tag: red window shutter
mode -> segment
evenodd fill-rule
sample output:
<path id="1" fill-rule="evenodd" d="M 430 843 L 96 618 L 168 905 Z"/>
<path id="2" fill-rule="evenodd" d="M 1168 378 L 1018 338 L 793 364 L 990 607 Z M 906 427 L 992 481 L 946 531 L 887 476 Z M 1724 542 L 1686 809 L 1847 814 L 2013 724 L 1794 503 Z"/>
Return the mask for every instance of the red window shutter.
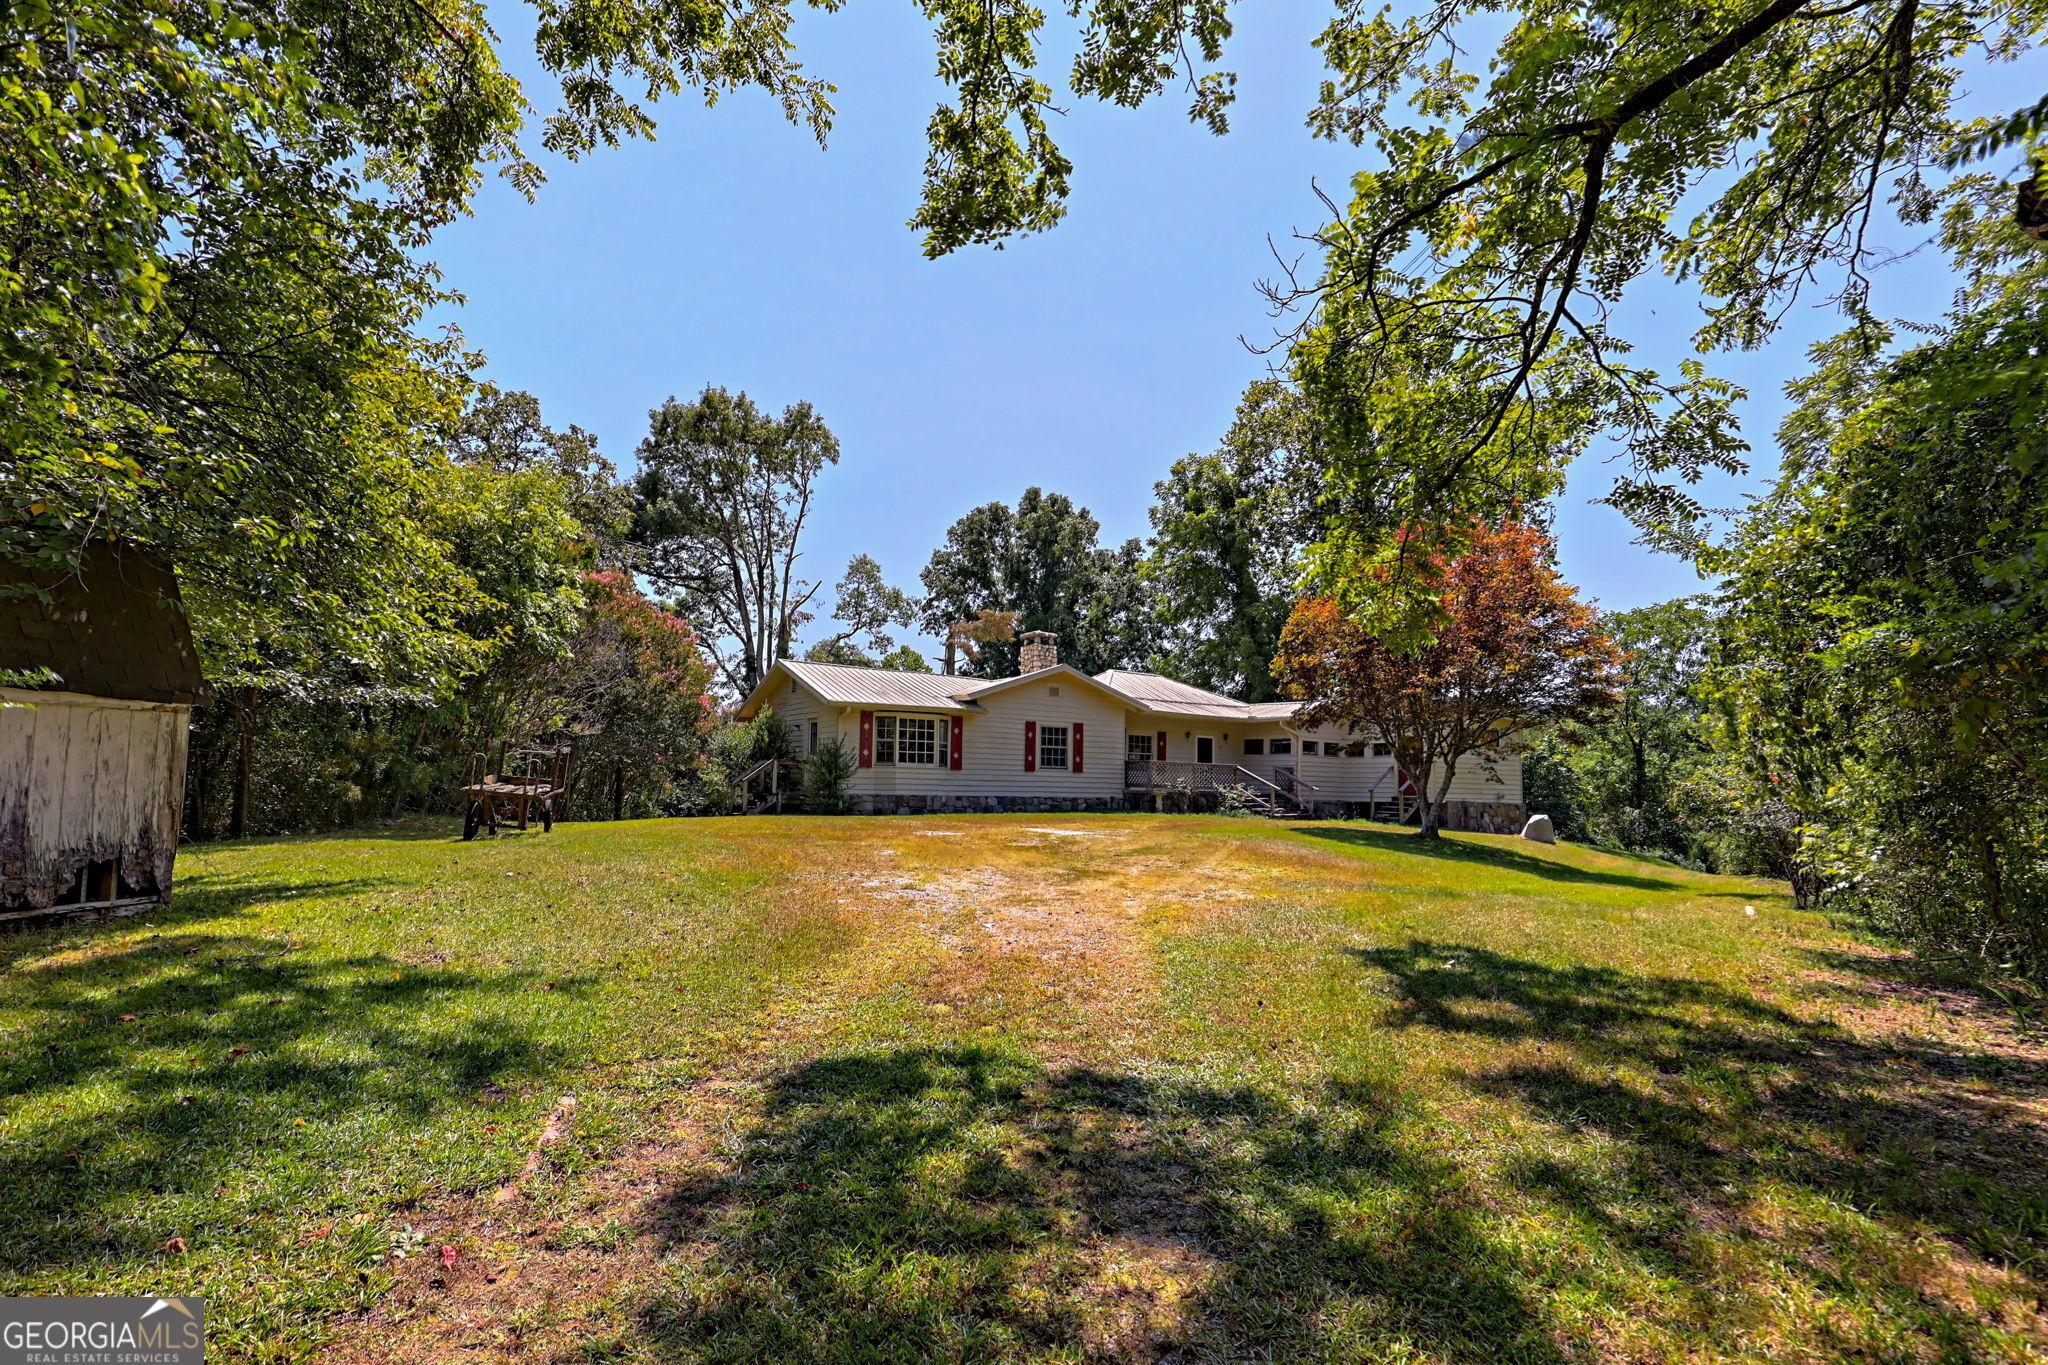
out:
<path id="1" fill-rule="evenodd" d="M 957 715 L 950 717 L 950 766 L 952 770 L 960 770 L 963 765 L 964 729 L 964 717 Z"/>
<path id="2" fill-rule="evenodd" d="M 874 732 L 873 711 L 863 709 L 860 713 L 859 732 L 859 766 L 864 769 L 872 767 L 874 750 L 873 741 Z"/>
<path id="3" fill-rule="evenodd" d="M 1025 732 L 1024 771 L 1033 773 L 1036 769 L 1037 753 L 1037 723 L 1033 721 L 1025 721 Z"/>
<path id="4" fill-rule="evenodd" d="M 1071 728 L 1072 751 L 1071 758 L 1071 770 L 1077 773 L 1084 771 L 1083 758 L 1084 754 L 1083 735 L 1084 725 L 1080 722 L 1075 722 Z"/>
<path id="5" fill-rule="evenodd" d="M 1155 757 L 1157 761 L 1163 762 L 1167 760 L 1167 743 L 1168 735 L 1166 731 L 1157 732 L 1157 751 Z"/>

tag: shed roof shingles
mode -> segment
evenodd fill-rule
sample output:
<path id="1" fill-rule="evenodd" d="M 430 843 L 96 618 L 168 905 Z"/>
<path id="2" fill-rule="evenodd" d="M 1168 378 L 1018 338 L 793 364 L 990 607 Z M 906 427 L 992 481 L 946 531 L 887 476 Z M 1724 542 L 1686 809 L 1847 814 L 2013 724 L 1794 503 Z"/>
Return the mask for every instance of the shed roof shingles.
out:
<path id="1" fill-rule="evenodd" d="M 125 700 L 177 703 L 196 702 L 205 686 L 174 576 L 162 560 L 137 550 L 100 542 L 87 548 L 77 573 L 38 575 L 12 562 L 0 562 L 0 591 L 0 613 L 0 668 L 27 670 L 46 667 L 62 680 L 55 689 Z M 47 596 L 18 593 L 28 587 L 40 588 Z"/>

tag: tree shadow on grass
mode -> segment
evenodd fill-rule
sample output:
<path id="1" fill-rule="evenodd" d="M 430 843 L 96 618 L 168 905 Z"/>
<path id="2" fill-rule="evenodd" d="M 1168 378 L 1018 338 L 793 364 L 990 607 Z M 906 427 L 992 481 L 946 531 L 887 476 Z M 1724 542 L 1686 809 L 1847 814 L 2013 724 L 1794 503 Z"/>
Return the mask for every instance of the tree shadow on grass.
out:
<path id="1" fill-rule="evenodd" d="M 401 1143 L 418 1128 L 555 1069 L 558 1049 L 525 1027 L 507 997 L 537 987 L 526 974 L 410 966 L 378 955 L 310 960 L 272 938 L 166 932 L 142 940 L 9 967 L 0 977 L 0 1014 L 25 1021 L 9 1031 L 0 1069 L 0 1242 L 6 1267 L 17 1273 L 116 1266 L 150 1258 L 165 1235 L 162 1210 L 174 1205 L 199 1221 L 175 1229 L 194 1240 L 233 1241 L 248 1207 L 208 1215 L 207 1197 L 270 1172 L 281 1214 L 340 1200 L 376 1159 L 360 1144 Z M 580 990 L 582 983 L 557 981 L 556 990 Z"/>
<path id="2" fill-rule="evenodd" d="M 1586 869 L 1497 846 L 1447 838 L 1425 840 L 1416 835 L 1362 828 L 1304 824 L 1288 826 L 1292 832 L 1350 847 L 1466 863 L 1558 882 L 1596 884 L 1652 891 L 1686 891 L 1693 888 L 1682 882 L 1630 874 Z"/>
<path id="3" fill-rule="evenodd" d="M 734 1174 L 674 1192 L 662 1216 L 665 1236 L 700 1253 L 640 1318 L 658 1352 L 705 1360 L 959 1360 L 1357 1357 L 1395 1346 L 1442 1361 L 1558 1363 L 1563 1359 L 1541 1315 L 1526 1299 L 1516 1256 L 1489 1238 L 1465 1182 L 1444 1158 L 1416 1148 L 1401 1131 L 1401 1106 L 1377 1086 L 1334 1087 L 1317 1105 L 1284 1104 L 1258 1091 L 1079 1069 L 1051 1072 L 1010 1054 L 964 1047 L 905 1049 L 825 1058 L 778 1077 Z M 1383 1215 L 1365 1226 L 1340 1211 L 1362 1202 Z"/>
<path id="4" fill-rule="evenodd" d="M 351 896 L 398 884 L 398 879 L 374 877 L 292 882 L 244 880 L 202 874 L 178 878 L 170 903 L 145 907 L 131 914 L 107 915 L 90 911 L 68 911 L 60 908 L 46 916 L 0 923 L 0 971 L 22 956 L 46 953 L 52 941 L 80 932 L 131 933 L 138 925 L 166 929 L 194 926 L 211 919 L 237 916 L 257 905 L 297 899 L 321 899 Z"/>
<path id="5" fill-rule="evenodd" d="M 1956 1308 L 1948 1249 L 1916 1273 L 1903 1251 L 1927 1231 L 2010 1274 L 2005 1288 L 1973 1283 L 1972 1292 L 2007 1298 L 2040 1332 L 2038 1271 L 2048 1247 L 2048 1127 L 2032 1102 L 2048 1095 L 2048 1066 L 1910 1035 L 1871 1042 L 1715 983 L 1596 967 L 1545 965 L 1465 944 L 1415 941 L 1352 954 L 1391 979 L 1396 1000 L 1392 1025 L 1536 1046 L 1466 1076 L 1473 1089 L 1509 1099 L 1568 1133 L 1596 1135 L 1619 1160 L 1618 1180 L 1554 1159 L 1526 1162 L 1519 1181 L 1611 1233 L 1618 1247 L 1682 1274 L 1702 1298 L 1695 1311 L 1716 1312 L 1707 1289 L 1716 1260 L 1761 1238 L 1819 1293 L 1861 1302 L 1873 1320 L 1905 1325 L 1949 1354 L 1984 1349 L 1976 1334 L 1993 1313 Z M 1775 1237 L 1752 1225 L 1759 1204 L 1798 1209 L 1799 1233 Z M 1844 1351 L 1876 1349 L 1874 1337 L 1834 1341 Z"/>

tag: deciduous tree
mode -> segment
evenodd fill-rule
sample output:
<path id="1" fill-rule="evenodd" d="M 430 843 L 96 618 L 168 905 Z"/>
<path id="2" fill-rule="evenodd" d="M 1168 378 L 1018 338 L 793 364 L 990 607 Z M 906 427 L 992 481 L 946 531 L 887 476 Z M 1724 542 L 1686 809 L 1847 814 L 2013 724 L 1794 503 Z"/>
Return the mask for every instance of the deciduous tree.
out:
<path id="1" fill-rule="evenodd" d="M 765 413 L 745 394 L 708 386 L 694 403 L 669 400 L 650 414 L 650 432 L 639 448 L 634 538 L 645 554 L 644 571 L 654 586 L 677 595 L 678 608 L 697 625 L 727 688 L 741 697 L 752 690 L 775 663 L 791 652 L 796 632 L 813 616 L 807 606 L 822 584 L 797 576 L 801 536 L 809 517 L 818 473 L 839 459 L 838 441 L 807 402 L 789 405 L 778 419 Z"/>
<path id="2" fill-rule="evenodd" d="M 1802 295 L 1826 295 L 1858 324 L 1870 324 L 1869 273 L 1897 249 L 1888 225 L 1915 232 L 1947 212 L 2009 214 L 2013 193 L 1980 176 L 1947 177 L 1958 157 L 2000 141 L 1976 138 L 1956 101 L 1971 61 L 2006 59 L 2032 46 L 2048 17 L 2048 4 L 1952 5 L 1909 0 L 1728 0 L 1700 5 L 1601 0 L 1514 7 L 1451 0 L 1402 15 L 1346 6 L 1321 39 L 1333 72 L 1310 119 L 1318 134 L 1372 146 L 1385 162 L 1353 178 L 1351 199 L 1316 239 L 1323 253 L 1311 274 L 1274 287 L 1276 301 L 1307 307 L 1290 359 L 1327 420 L 1337 498 L 1346 508 L 1319 563 L 1329 584 L 1385 626 L 1424 627 L 1422 565 L 1477 515 L 1499 515 L 1554 490 L 1564 465 L 1601 432 L 1620 441 L 1627 463 L 1606 498 L 1662 543 L 1695 544 L 1703 512 L 1688 485 L 1707 471 L 1739 469 L 1746 448 L 1734 424 L 1736 390 L 1702 368 L 1706 353 L 1761 345 Z M 1658 271 L 1698 284 L 1706 305 L 1692 348 L 1640 357 L 1612 313 L 1634 281 Z"/>
<path id="3" fill-rule="evenodd" d="M 1016 612 L 1016 633 L 1043 630 L 1059 635 L 1062 661 L 1088 672 L 1144 664 L 1153 647 L 1152 616 L 1140 576 L 1142 546 L 1134 540 L 1112 550 L 1098 544 L 1099 524 L 1086 508 L 1077 508 L 1065 495 L 1028 488 L 1014 509 L 998 501 L 973 510 L 954 524 L 920 576 L 925 587 L 924 626 L 929 633 L 944 638 L 956 622 L 976 620 L 983 612 Z M 1014 638 L 984 638 L 969 667 L 975 676 L 1001 677 L 1017 671 L 1020 645 Z"/>
<path id="4" fill-rule="evenodd" d="M 922 601 L 887 583 L 879 563 L 867 554 L 853 556 L 837 588 L 832 618 L 842 629 L 814 644 L 805 657 L 815 661 L 873 663 L 870 653 L 890 657 L 920 657 L 906 646 L 900 649 L 890 632 L 892 627 L 907 628 L 917 625 L 923 606 Z M 911 671 L 930 671 L 927 665 Z"/>
<path id="5" fill-rule="evenodd" d="M 1904 351 L 1873 353 L 1854 335 L 1819 349 L 1819 368 L 1793 387 L 1800 402 L 1782 429 L 1786 463 L 1778 488 L 1743 519 L 1730 545 L 1708 562 L 1728 575 L 1723 647 L 1711 683 L 1733 719 L 1733 738 L 1752 787 L 1791 807 L 1820 880 L 1809 886 L 1915 944 L 2048 983 L 2048 578 L 2048 445 L 2043 438 L 2048 321 L 2039 307 L 2048 261 L 2039 255 L 2011 275 L 1986 277 L 1939 330 Z"/>
<path id="6" fill-rule="evenodd" d="M 1548 536 L 1531 525 L 1507 522 L 1469 528 L 1462 537 L 1469 547 L 1455 558 L 1426 565 L 1443 616 L 1432 641 L 1407 652 L 1377 635 L 1330 596 L 1301 600 L 1289 618 L 1274 667 L 1284 692 L 1305 702 L 1298 718 L 1307 725 L 1335 724 L 1391 741 L 1399 764 L 1416 782 L 1421 800 L 1420 834 L 1436 838 L 1452 778 L 1467 755 L 1511 751 L 1522 732 L 1542 725 L 1592 719 L 1615 705 L 1620 677 L 1620 653 L 1600 630 L 1596 614 L 1553 570 Z"/>
<path id="7" fill-rule="evenodd" d="M 1270 668 L 1306 566 L 1304 553 L 1324 531 L 1319 496 L 1323 478 L 1322 436 L 1313 409 L 1300 392 L 1276 380 L 1260 380 L 1247 389 L 1230 428 L 1216 452 L 1182 458 L 1155 488 L 1148 572 L 1162 632 L 1160 648 L 1167 670 L 1182 680 L 1252 702 L 1271 701 L 1276 695 Z"/>

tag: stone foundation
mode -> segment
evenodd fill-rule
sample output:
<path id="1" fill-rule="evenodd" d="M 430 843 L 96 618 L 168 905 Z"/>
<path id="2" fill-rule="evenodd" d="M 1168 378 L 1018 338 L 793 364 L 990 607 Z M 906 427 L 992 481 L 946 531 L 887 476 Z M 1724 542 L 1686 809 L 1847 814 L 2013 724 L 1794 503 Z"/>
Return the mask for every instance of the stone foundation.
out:
<path id="1" fill-rule="evenodd" d="M 1048 796 L 991 796 L 879 794 L 858 796 L 855 800 L 855 813 L 865 815 L 909 815 L 987 813 L 1049 813 L 1095 811 L 1120 811 L 1126 809 L 1123 799 L 1110 797 L 1083 798 Z"/>

